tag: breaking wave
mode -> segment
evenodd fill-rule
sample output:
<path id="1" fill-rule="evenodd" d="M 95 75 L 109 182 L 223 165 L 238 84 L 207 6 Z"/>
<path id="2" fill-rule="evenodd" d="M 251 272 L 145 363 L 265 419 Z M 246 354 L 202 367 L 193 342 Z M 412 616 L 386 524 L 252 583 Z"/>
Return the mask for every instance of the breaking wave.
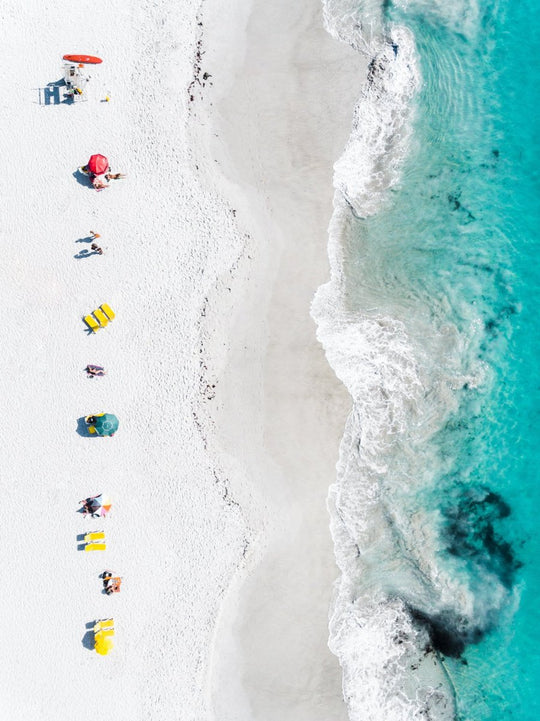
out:
<path id="1" fill-rule="evenodd" d="M 330 282 L 318 289 L 311 309 L 329 362 L 350 393 L 354 404 L 342 440 L 336 480 L 328 500 L 336 557 L 341 574 L 336 584 L 330 619 L 330 646 L 343 668 L 343 687 L 351 721 L 431 719 L 458 719 L 464 711 L 454 684 L 456 665 L 465 663 L 464 654 L 513 613 L 519 598 L 517 579 L 520 567 L 504 482 L 490 471 L 489 460 L 496 448 L 505 451 L 504 427 L 495 421 L 487 427 L 484 416 L 495 413 L 502 393 L 495 376 L 512 377 L 512 362 L 507 356 L 514 318 L 520 313 L 509 256 L 512 244 L 500 221 L 501 206 L 494 201 L 499 183 L 499 152 L 490 114 L 481 105 L 490 94 L 474 74 L 479 30 L 488 31 L 487 10 L 474 3 L 452 4 L 419 0 L 393 3 L 323 0 L 327 30 L 367 57 L 367 76 L 354 114 L 350 139 L 335 167 L 334 213 L 329 228 Z M 466 718 L 489 718 L 472 710 Z"/>

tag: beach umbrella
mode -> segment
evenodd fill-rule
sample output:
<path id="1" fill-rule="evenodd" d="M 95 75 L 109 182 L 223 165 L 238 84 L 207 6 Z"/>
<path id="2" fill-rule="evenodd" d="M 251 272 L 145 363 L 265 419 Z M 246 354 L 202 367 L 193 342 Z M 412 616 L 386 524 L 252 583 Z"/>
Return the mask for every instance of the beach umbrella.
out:
<path id="1" fill-rule="evenodd" d="M 97 634 L 95 640 L 95 651 L 101 655 L 106 655 L 113 648 L 114 644 L 112 638 L 109 636 L 104 636 L 101 634 Z"/>
<path id="2" fill-rule="evenodd" d="M 97 496 L 92 498 L 86 499 L 85 504 L 87 511 L 92 514 L 104 517 L 110 510 L 112 505 L 112 501 L 108 496 L 104 496 L 102 493 Z"/>
<path id="3" fill-rule="evenodd" d="M 105 413 L 94 417 L 96 421 L 91 424 L 95 429 L 96 433 L 101 436 L 110 436 L 114 434 L 118 428 L 119 424 L 118 418 L 113 414 Z"/>
<path id="4" fill-rule="evenodd" d="M 99 175 L 108 171 L 109 165 L 108 159 L 104 156 L 100 154 L 93 154 L 90 158 L 87 164 L 88 169 L 91 173 L 95 175 Z"/>
<path id="5" fill-rule="evenodd" d="M 101 516 L 105 516 L 110 511 L 112 504 L 112 503 L 111 499 L 107 496 L 100 495 L 99 498 L 101 502 L 101 507 L 99 511 L 98 512 Z"/>
<path id="6" fill-rule="evenodd" d="M 98 510 L 101 506 L 101 502 L 100 500 L 101 496 L 93 498 L 87 499 L 86 506 L 89 511 L 93 512 L 97 512 Z"/>

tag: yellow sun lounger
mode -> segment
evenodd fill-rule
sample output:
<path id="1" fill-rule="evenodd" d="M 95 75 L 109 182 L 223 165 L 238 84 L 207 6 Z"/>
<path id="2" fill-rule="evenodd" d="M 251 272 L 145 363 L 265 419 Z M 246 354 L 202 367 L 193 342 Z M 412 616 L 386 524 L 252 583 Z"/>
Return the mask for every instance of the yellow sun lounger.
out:
<path id="1" fill-rule="evenodd" d="M 109 321 L 106 315 L 99 309 L 93 311 L 93 315 L 98 321 L 101 327 L 105 327 L 108 323 Z"/>
<path id="2" fill-rule="evenodd" d="M 88 315 L 84 317 L 84 320 L 93 332 L 96 332 L 100 327 L 100 326 L 92 316 L 93 315 Z"/>
<path id="3" fill-rule="evenodd" d="M 111 619 L 107 619 L 96 621 L 94 628 L 94 633 L 96 634 L 105 630 L 114 630 L 114 618 L 109 618 Z"/>
<path id="4" fill-rule="evenodd" d="M 94 635 L 96 639 L 100 637 L 110 637 L 114 636 L 114 628 L 110 628 L 106 629 L 100 630 L 94 633 Z"/>
<path id="5" fill-rule="evenodd" d="M 112 310 L 108 305 L 104 303 L 100 307 L 102 311 L 106 314 L 109 319 L 109 320 L 113 320 L 115 318 L 115 314 Z"/>
<path id="6" fill-rule="evenodd" d="M 105 534 L 102 530 L 97 532 L 91 532 L 86 534 L 84 538 L 85 543 L 89 544 L 90 543 L 94 541 L 104 540 L 105 538 Z"/>
<path id="7" fill-rule="evenodd" d="M 105 551 L 106 549 L 106 544 L 104 543 L 90 543 L 85 546 L 84 550 L 87 551 Z"/>

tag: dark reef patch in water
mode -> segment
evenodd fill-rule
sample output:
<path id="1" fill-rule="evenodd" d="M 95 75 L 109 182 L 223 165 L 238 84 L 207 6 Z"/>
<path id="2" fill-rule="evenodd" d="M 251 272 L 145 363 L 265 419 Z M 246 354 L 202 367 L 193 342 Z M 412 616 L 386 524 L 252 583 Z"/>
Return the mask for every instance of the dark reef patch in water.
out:
<path id="1" fill-rule="evenodd" d="M 449 193 L 447 196 L 448 201 L 450 205 L 451 211 L 455 211 L 459 210 L 465 214 L 465 222 L 468 223 L 476 220 L 475 216 L 466 208 L 462 204 L 460 200 L 461 195 L 461 191 L 453 193 Z"/>
<path id="2" fill-rule="evenodd" d="M 517 571 L 522 565 L 516 558 L 511 544 L 503 538 L 497 527 L 500 521 L 508 517 L 511 512 L 510 506 L 500 495 L 483 486 L 474 486 L 461 491 L 458 497 L 441 509 L 445 522 L 443 529 L 443 538 L 446 544 L 446 549 L 451 555 L 469 561 L 481 574 L 481 578 L 488 574 L 495 574 L 506 588 L 511 588 Z"/>
<path id="3" fill-rule="evenodd" d="M 477 628 L 472 631 L 458 629 L 458 620 L 449 615 L 429 615 L 413 607 L 409 607 L 409 611 L 414 621 L 427 630 L 430 639 L 431 647 L 443 655 L 449 657 L 456 658 L 460 658 L 465 650 L 468 643 L 476 643 L 482 639 L 483 632 Z M 432 651 L 429 646 L 425 652 Z"/>
<path id="4" fill-rule="evenodd" d="M 496 316 L 485 320 L 484 325 L 486 332 L 489 336 L 494 337 L 498 334 L 500 327 L 514 315 L 518 313 L 518 308 L 512 303 L 501 308 Z"/>

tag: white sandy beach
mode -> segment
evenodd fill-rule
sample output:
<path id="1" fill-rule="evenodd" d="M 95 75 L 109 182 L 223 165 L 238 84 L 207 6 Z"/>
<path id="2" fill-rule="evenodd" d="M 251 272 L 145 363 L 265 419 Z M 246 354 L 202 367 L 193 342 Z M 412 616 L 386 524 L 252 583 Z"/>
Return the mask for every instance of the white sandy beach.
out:
<path id="1" fill-rule="evenodd" d="M 327 612 L 335 571 L 325 503 L 348 403 L 317 345 L 308 307 L 314 292 L 327 277 L 326 228 L 331 212 L 331 166 L 345 142 L 356 92 L 351 54 L 324 33 L 318 1 L 302 0 L 293 10 L 282 0 L 268 8 L 258 0 L 227 15 L 222 2 L 172 4 L 161 0 L 137 4 L 114 0 L 98 7 L 88 1 L 19 4 L 10 0 L 4 12 L 5 61 L 0 72 L 3 91 L 2 264 L 0 279 L 4 368 L 0 381 L 3 419 L 2 469 L 3 515 L 2 523 L 1 716 L 14 721 L 93 718 L 102 709 L 120 721 L 182 719 L 344 721 L 339 665 L 327 648 Z M 93 53 L 105 60 L 92 74 L 88 103 L 39 106 L 37 89 L 61 78 L 61 56 L 67 52 Z M 97 151 L 128 176 L 100 194 L 78 182 L 72 173 Z M 87 438 L 77 433 L 78 418 L 104 410 L 119 415 L 120 427 L 114 438 Z M 88 623 L 111 616 L 115 619 L 115 649 L 105 658 L 92 651 Z M 105 520 L 84 519 L 77 512 L 79 499 L 103 491 L 113 496 L 113 510 Z M 91 337 L 81 318 L 105 301 L 117 312 L 115 321 Z M 77 536 L 91 529 L 106 530 L 108 551 L 93 554 L 77 551 Z M 109 598 L 102 593 L 98 573 L 108 567 L 124 577 L 122 593 Z M 100 233 L 104 255 L 76 259 L 90 228 Z M 192 103 L 186 88 L 203 73 L 196 70 L 198 41 L 202 70 L 213 76 L 204 88 L 195 82 Z M 106 366 L 106 378 L 88 380 L 82 370 L 90 362 Z"/>

